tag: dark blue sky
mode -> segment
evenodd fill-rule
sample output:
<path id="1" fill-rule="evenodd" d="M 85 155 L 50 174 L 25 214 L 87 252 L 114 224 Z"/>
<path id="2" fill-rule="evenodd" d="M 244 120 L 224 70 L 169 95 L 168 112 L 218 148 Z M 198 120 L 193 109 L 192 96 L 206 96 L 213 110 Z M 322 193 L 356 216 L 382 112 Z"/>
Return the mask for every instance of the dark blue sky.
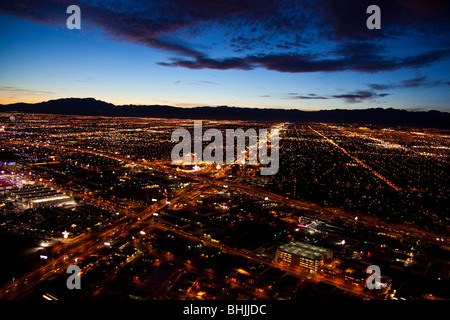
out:
<path id="1" fill-rule="evenodd" d="M 433 109 L 450 111 L 450 1 L 429 0 L 339 1 L 217 1 L 195 0 L 169 1 L 117 1 L 3 0 L 0 4 L 0 68 L 0 103 L 40 101 L 64 97 L 93 97 L 117 104 L 168 104 L 180 106 L 217 105 L 260 107 L 295 108 L 307 110 L 345 108 L 389 107 L 426 110 Z M 81 30 L 66 29 L 66 9 L 71 3 L 81 7 Z M 366 8 L 373 3 L 381 8 L 381 30 L 368 30 Z"/>

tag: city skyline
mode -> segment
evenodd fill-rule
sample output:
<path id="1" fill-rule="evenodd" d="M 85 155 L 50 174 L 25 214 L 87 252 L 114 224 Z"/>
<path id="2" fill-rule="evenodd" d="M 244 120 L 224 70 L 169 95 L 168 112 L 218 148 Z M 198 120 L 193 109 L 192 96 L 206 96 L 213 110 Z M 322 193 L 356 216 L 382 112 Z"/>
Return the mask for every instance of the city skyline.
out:
<path id="1" fill-rule="evenodd" d="M 0 80 L 0 103 L 37 102 L 69 97 L 91 97 L 116 104 L 159 104 L 186 107 L 227 105 L 241 107 L 278 108 L 306 110 L 388 108 L 449 111 L 450 59 L 448 4 L 443 1 L 420 2 L 416 1 L 376 2 L 381 11 L 381 29 L 369 30 L 366 25 L 368 1 L 344 3 L 299 1 L 231 2 L 204 5 L 201 1 L 137 2 L 78 2 L 81 12 L 81 30 L 69 30 L 66 26 L 68 3 L 56 0 L 47 0 L 37 5 L 30 1 L 4 1 L 0 6 L 2 76 Z"/>

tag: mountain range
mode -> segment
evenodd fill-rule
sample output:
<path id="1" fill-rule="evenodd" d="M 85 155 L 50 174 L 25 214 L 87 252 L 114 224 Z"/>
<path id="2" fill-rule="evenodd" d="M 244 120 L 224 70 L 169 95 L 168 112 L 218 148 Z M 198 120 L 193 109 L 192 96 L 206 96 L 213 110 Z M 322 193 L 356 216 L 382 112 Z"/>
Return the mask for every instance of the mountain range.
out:
<path id="1" fill-rule="evenodd" d="M 59 114 L 74 115 L 99 116 L 136 117 L 217 120 L 244 120 L 267 121 L 314 122 L 339 123 L 352 123 L 364 125 L 397 126 L 450 129 L 450 113 L 438 111 L 411 111 L 391 108 L 349 109 L 342 109 L 311 111 L 304 111 L 296 109 L 267 109 L 220 106 L 214 107 L 205 106 L 201 107 L 185 108 L 163 105 L 116 105 L 92 98 L 65 98 L 36 103 L 19 103 L 0 105 L 0 112 L 15 111 L 27 113 Z"/>

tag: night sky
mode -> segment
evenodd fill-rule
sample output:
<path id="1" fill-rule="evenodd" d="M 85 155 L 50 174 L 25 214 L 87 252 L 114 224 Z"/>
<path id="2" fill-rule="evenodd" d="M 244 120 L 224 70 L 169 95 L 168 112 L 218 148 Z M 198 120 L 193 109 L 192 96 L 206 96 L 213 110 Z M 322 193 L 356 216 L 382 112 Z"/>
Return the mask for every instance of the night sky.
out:
<path id="1" fill-rule="evenodd" d="M 345 1 L 222 1 L 192 0 L 170 1 L 116 1 L 2 0 L 0 4 L 0 103 L 33 102 L 69 97 L 92 97 L 116 104 L 166 104 L 178 106 L 222 106 L 295 108 L 306 110 L 345 108 L 398 108 L 416 110 L 441 110 L 450 112 L 450 1 L 427 0 Z M 370 30 L 366 27 L 367 7 L 373 3 L 381 8 L 381 30 Z M 66 26 L 67 6 L 77 4 L 81 10 L 81 30 L 69 30 Z"/>

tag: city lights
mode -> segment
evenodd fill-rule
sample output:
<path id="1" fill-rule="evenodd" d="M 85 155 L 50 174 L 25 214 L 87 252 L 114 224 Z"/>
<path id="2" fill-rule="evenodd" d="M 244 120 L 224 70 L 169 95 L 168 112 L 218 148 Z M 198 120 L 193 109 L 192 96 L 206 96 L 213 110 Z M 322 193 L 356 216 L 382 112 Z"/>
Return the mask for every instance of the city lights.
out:
<path id="1" fill-rule="evenodd" d="M 252 128 L 280 127 L 279 168 L 275 175 L 261 175 L 259 163 L 211 163 L 207 161 L 192 165 L 172 162 L 171 151 L 176 142 L 171 141 L 171 133 L 178 128 L 192 128 L 192 120 L 157 119 L 18 114 L 22 135 L 6 124 L 2 142 L 0 228 L 2 232 L 30 236 L 39 240 L 34 246 L 43 279 L 53 277 L 43 299 L 67 299 L 56 287 L 68 266 L 74 264 L 80 267 L 79 277 L 81 288 L 76 294 L 86 299 L 112 297 L 147 300 L 161 299 L 199 300 L 222 299 L 291 299 L 300 293 L 323 298 L 350 296 L 355 299 L 417 299 L 430 296 L 428 287 L 410 289 L 405 284 L 415 279 L 434 279 L 438 284 L 448 276 L 448 264 L 443 263 L 443 253 L 450 248 L 446 231 L 448 220 L 446 202 L 449 193 L 446 174 L 449 154 L 449 136 L 447 130 L 425 129 L 393 128 L 320 123 L 273 123 L 250 121 L 203 121 L 204 129 L 215 128 L 224 134 L 228 128 L 248 130 Z M 42 282 L 30 268 L 28 282 L 16 276 L 14 291 L 0 291 L 0 297 L 14 298 Z M 376 284 L 367 286 L 370 276 L 366 270 L 369 265 L 380 265 L 382 276 Z M 440 286 L 431 297 L 445 296 Z"/>

